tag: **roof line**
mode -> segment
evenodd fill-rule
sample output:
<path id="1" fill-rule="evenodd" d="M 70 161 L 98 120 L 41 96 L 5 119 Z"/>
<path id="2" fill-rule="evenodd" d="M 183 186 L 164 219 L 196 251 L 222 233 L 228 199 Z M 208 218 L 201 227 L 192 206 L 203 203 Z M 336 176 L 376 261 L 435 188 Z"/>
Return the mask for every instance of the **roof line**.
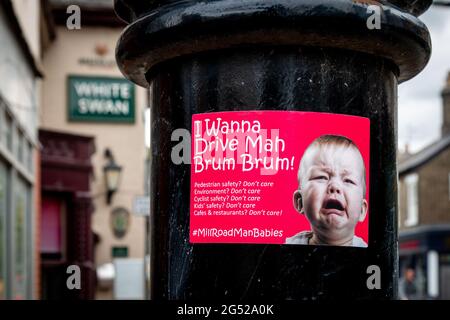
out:
<path id="1" fill-rule="evenodd" d="M 446 232 L 446 231 L 450 232 L 450 224 L 426 224 L 428 225 L 423 225 L 415 227 L 410 229 L 402 230 L 398 233 L 400 237 L 405 237 L 422 233 L 437 232 Z"/>
<path id="2" fill-rule="evenodd" d="M 82 12 L 83 25 L 90 26 L 94 26 L 117 27 L 124 28 L 127 24 L 119 18 L 115 13 L 112 0 L 98 2 L 90 0 L 50 0 L 50 5 L 52 10 L 52 14 L 56 25 L 65 25 L 67 18 L 67 7 L 71 4 L 79 6 Z"/>
<path id="3" fill-rule="evenodd" d="M 45 18 L 45 22 L 47 26 L 50 40 L 52 41 L 56 39 L 56 36 L 55 23 L 52 15 L 51 8 L 49 0 L 43 0 L 41 3 L 41 9 Z"/>
<path id="4" fill-rule="evenodd" d="M 427 163 L 438 155 L 450 146 L 450 133 L 449 133 L 434 143 L 430 145 L 421 151 L 417 153 L 412 155 L 400 163 L 398 169 L 400 177 L 407 174 Z"/>
<path id="5" fill-rule="evenodd" d="M 41 67 L 34 57 L 26 40 L 14 9 L 11 0 L 0 1 L 0 4 L 3 8 L 6 16 L 14 33 L 19 44 L 32 70 L 37 77 L 42 78 L 43 76 L 43 72 Z"/>

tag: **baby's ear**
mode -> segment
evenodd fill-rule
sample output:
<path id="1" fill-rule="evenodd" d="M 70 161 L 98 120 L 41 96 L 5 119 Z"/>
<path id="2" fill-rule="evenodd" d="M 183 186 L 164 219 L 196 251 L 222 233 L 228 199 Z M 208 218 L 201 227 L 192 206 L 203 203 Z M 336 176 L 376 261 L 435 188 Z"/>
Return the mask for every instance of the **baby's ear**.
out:
<path id="1" fill-rule="evenodd" d="M 303 210 L 302 197 L 301 192 L 300 190 L 296 190 L 293 195 L 293 201 L 294 207 L 296 210 L 298 212 L 302 214 L 304 213 Z"/>
<path id="2" fill-rule="evenodd" d="M 362 222 L 365 220 L 367 214 L 368 208 L 368 203 L 365 198 L 364 200 L 363 198 L 362 202 L 361 215 L 360 213 L 359 221 Z"/>

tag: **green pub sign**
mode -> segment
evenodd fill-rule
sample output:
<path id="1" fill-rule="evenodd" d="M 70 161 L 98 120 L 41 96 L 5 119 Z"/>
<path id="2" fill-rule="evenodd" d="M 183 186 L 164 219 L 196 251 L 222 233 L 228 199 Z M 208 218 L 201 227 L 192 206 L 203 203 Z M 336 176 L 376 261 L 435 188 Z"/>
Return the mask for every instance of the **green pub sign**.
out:
<path id="1" fill-rule="evenodd" d="M 135 88 L 133 84 L 127 80 L 122 78 L 95 77 L 85 76 L 68 76 L 68 115 L 69 121 L 92 122 L 134 123 L 135 119 Z"/>
<path id="2" fill-rule="evenodd" d="M 112 257 L 115 258 L 127 258 L 129 254 L 128 253 L 128 247 L 124 246 L 118 246 L 120 247 L 115 246 L 113 247 L 112 248 Z"/>

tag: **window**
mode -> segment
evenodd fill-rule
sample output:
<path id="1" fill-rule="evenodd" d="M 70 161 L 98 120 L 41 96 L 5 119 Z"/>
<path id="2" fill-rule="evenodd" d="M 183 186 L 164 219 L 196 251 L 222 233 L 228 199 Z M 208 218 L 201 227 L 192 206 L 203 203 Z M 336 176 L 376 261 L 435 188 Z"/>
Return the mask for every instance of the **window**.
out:
<path id="1" fill-rule="evenodd" d="M 409 175 L 405 177 L 406 195 L 407 200 L 406 203 L 406 215 L 405 226 L 409 227 L 417 225 L 419 221 L 419 209 L 418 188 L 418 184 L 419 178 L 418 174 L 414 173 Z"/>
<path id="2" fill-rule="evenodd" d="M 17 140 L 16 149 L 17 147 L 16 154 L 19 162 L 22 163 L 24 162 L 24 139 L 23 134 L 19 131 L 17 136 Z"/>
<path id="3" fill-rule="evenodd" d="M 17 180 L 15 196 L 14 225 L 13 231 L 14 231 L 14 263 L 13 294 L 13 299 L 21 300 L 27 298 L 27 285 L 28 281 L 27 262 L 27 238 L 28 206 L 28 189 L 25 183 L 20 179 Z"/>
<path id="4" fill-rule="evenodd" d="M 29 152 L 28 146 L 28 142 L 24 138 L 22 149 L 23 147 L 23 161 L 22 163 L 27 170 L 29 169 L 28 166 L 28 160 L 29 156 L 28 152 Z"/>
<path id="5" fill-rule="evenodd" d="M 59 198 L 43 195 L 41 205 L 41 221 L 40 225 L 41 231 L 41 240 L 40 247 L 41 257 L 45 259 L 50 259 L 59 260 L 63 258 L 64 252 L 64 238 L 63 229 L 65 229 L 64 216 L 64 201 Z"/>
<path id="6" fill-rule="evenodd" d="M 33 172 L 34 168 L 33 167 L 33 148 L 32 144 L 28 142 L 27 144 L 26 142 L 26 159 L 25 157 L 26 164 L 25 162 L 27 169 L 31 172 Z"/>
<path id="7" fill-rule="evenodd" d="M 5 226 L 6 220 L 6 214 L 7 210 L 6 205 L 7 201 L 7 189 L 8 183 L 7 178 L 8 178 L 6 166 L 0 161 L 0 300 L 5 299 L 5 289 L 6 253 L 6 230 Z"/>
<path id="8" fill-rule="evenodd" d="M 5 138 L 4 135 L 5 122 L 4 117 L 5 117 L 3 108 L 1 100 L 0 101 L 0 145 L 3 145 L 4 143 Z"/>
<path id="9" fill-rule="evenodd" d="M 33 122 L 21 121 L 26 119 L 16 118 L 10 107 L 5 103 L 0 94 L 0 300 L 7 299 L 33 299 L 33 284 L 32 279 L 34 267 L 36 263 L 33 256 L 34 252 L 32 243 L 33 237 L 33 224 L 32 213 L 34 209 L 32 200 L 34 177 L 28 169 L 34 165 L 32 158 L 34 144 L 32 140 L 29 140 L 26 131 L 35 132 L 37 128 Z"/>
<path id="10" fill-rule="evenodd" d="M 2 135 L 5 139 L 8 150 L 12 151 L 12 143 L 13 133 L 12 135 L 13 127 L 12 118 L 7 114 L 5 112 L 4 121 L 4 128 L 2 131 Z"/>

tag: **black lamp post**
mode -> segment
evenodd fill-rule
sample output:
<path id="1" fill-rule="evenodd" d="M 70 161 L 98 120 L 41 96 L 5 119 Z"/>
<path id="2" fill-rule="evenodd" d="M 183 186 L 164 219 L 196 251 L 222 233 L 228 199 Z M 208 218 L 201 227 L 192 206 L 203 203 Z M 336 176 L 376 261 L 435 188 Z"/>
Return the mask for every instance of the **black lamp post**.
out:
<path id="1" fill-rule="evenodd" d="M 185 1 L 177 0 L 115 0 L 115 9 L 119 16 L 130 24 L 119 40 L 116 55 L 119 66 L 125 76 L 136 83 L 150 89 L 152 120 L 152 244 L 152 299 L 232 299 L 255 298 L 328 300 L 392 299 L 396 297 L 398 260 L 397 243 L 397 86 L 418 74 L 426 65 L 431 53 L 431 42 L 427 28 L 417 17 L 431 6 L 432 0 L 270 0 L 265 1 L 247 0 Z M 204 112 L 269 110 L 315 112 L 353 115 L 370 119 L 370 200 L 370 236 L 368 249 L 303 246 L 224 244 L 193 244 L 189 242 L 190 186 L 190 166 L 171 163 L 171 134 L 177 128 L 192 128 L 192 116 Z M 380 288 L 375 290 L 367 287 L 368 267 L 374 265 L 381 270 Z M 371 4 L 380 8 L 380 28 L 368 29 Z"/>
<path id="2" fill-rule="evenodd" d="M 116 164 L 114 158 L 110 149 L 106 149 L 104 156 L 108 159 L 108 163 L 104 166 L 103 170 L 104 172 L 105 182 L 107 190 L 107 205 L 111 204 L 113 194 L 117 191 L 119 186 L 122 167 Z"/>

